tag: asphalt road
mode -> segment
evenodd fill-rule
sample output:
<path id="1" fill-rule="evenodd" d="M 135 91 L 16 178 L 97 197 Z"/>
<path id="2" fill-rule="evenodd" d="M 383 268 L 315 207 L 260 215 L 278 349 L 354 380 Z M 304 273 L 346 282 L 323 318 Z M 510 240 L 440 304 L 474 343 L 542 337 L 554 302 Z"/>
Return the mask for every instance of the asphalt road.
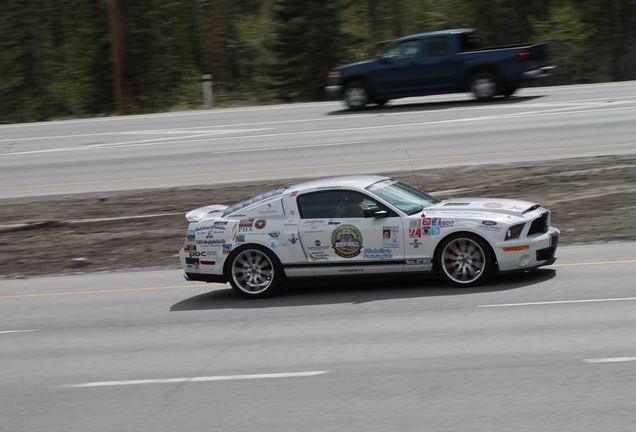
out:
<path id="1" fill-rule="evenodd" d="M 488 103 L 477 103 L 464 94 L 398 100 L 383 108 L 375 107 L 360 113 L 351 113 L 335 102 L 169 113 L 165 114 L 9 125 L 0 127 L 0 199 L 17 197 L 209 184 L 224 184 L 359 173 L 378 173 L 435 167 L 545 160 L 586 156 L 635 153 L 636 81 L 590 85 L 522 89 L 517 96 Z"/>
<path id="2" fill-rule="evenodd" d="M 419 283 L 381 283 L 365 286 L 295 287 L 282 296 L 261 301 L 240 300 L 226 285 L 185 283 L 178 271 L 119 273 L 0 281 L 0 426 L 5 431 L 331 431 L 581 431 L 632 431 L 636 420 L 634 401 L 636 366 L 636 300 L 633 271 L 636 261 L 636 243 L 561 247 L 558 264 L 530 274 L 499 277 L 483 289 L 451 289 L 434 279 Z"/>

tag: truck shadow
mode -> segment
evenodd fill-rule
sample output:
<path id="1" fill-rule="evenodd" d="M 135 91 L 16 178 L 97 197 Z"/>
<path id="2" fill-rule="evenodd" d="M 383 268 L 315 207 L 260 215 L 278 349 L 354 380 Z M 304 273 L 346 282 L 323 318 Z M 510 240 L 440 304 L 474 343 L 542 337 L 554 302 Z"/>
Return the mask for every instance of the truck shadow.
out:
<path id="1" fill-rule="evenodd" d="M 331 115 L 335 116 L 340 115 L 370 114 L 393 113 L 427 111 L 449 109 L 460 107 L 487 107 L 490 105 L 514 105 L 519 103 L 526 102 L 545 97 L 542 94 L 537 96 L 512 96 L 508 98 L 501 97 L 497 97 L 490 102 L 480 102 L 471 99 L 455 101 L 445 101 L 406 103 L 391 104 L 391 101 L 382 107 L 375 105 L 368 105 L 365 109 L 358 111 L 351 111 L 343 105 L 342 109 L 326 113 L 326 115 Z"/>
<path id="2" fill-rule="evenodd" d="M 493 276 L 486 285 L 475 288 L 451 288 L 440 279 L 429 276 L 423 276 L 417 280 L 409 279 L 387 282 L 313 284 L 309 285 L 297 283 L 287 285 L 280 294 L 274 297 L 260 300 L 247 300 L 240 297 L 227 285 L 221 286 L 213 291 L 188 298 L 173 305 L 169 311 L 188 311 L 230 309 L 255 309 L 280 307 L 339 304 L 359 304 L 377 301 L 444 296 L 473 295 L 484 293 L 501 292 L 527 287 L 549 281 L 557 275 L 555 269 L 540 269 L 531 272 L 499 275 Z"/>

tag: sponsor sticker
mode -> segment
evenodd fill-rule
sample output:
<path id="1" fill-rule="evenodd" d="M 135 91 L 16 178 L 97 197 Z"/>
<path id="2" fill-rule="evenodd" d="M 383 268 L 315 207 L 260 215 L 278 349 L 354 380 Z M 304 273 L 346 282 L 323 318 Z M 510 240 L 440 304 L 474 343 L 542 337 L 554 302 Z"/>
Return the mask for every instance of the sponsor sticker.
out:
<path id="1" fill-rule="evenodd" d="M 503 204 L 492 202 L 491 203 L 487 203 L 483 204 L 484 207 L 489 208 L 502 208 L 503 206 Z"/>
<path id="2" fill-rule="evenodd" d="M 423 220 L 419 219 L 413 220 L 413 219 L 409 221 L 409 238 L 420 238 L 422 235 L 422 226 Z M 429 225 L 430 223 L 430 218 L 429 220 Z"/>
<path id="3" fill-rule="evenodd" d="M 336 254 L 344 258 L 353 258 L 360 254 L 362 247 L 362 236 L 358 228 L 352 225 L 343 225 L 336 228 L 333 232 L 331 238 L 331 244 Z"/>
<path id="4" fill-rule="evenodd" d="M 253 232 L 253 229 L 252 229 L 254 221 L 253 219 L 243 219 L 239 221 L 239 226 L 238 231 L 239 233 L 244 232 Z"/>
<path id="5" fill-rule="evenodd" d="M 262 219 L 261 219 L 254 221 L 254 228 L 258 229 L 259 230 L 265 228 L 266 224 L 266 220 Z"/>
<path id="6" fill-rule="evenodd" d="M 392 250 L 387 248 L 364 248 L 363 259 L 372 259 L 376 260 L 393 259 Z"/>
<path id="7" fill-rule="evenodd" d="M 484 220 L 486 221 L 482 221 L 482 224 L 488 226 L 496 226 L 497 224 L 497 222 L 488 220 Z"/>
<path id="8" fill-rule="evenodd" d="M 383 226 L 382 232 L 383 240 L 383 248 L 399 248 L 399 226 Z"/>

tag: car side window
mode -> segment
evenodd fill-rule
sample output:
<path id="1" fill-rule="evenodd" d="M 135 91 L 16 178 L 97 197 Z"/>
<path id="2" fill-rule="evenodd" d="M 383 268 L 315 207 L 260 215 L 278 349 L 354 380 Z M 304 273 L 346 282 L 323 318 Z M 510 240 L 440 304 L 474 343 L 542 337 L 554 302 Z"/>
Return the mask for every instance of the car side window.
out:
<path id="1" fill-rule="evenodd" d="M 381 56 L 382 59 L 388 61 L 398 61 L 403 60 L 414 59 L 419 57 L 420 49 L 420 40 L 408 40 L 392 46 L 387 49 Z"/>
<path id="2" fill-rule="evenodd" d="M 450 36 L 434 36 L 427 39 L 428 54 L 426 55 L 429 57 L 435 57 L 446 56 L 450 55 Z"/>
<path id="3" fill-rule="evenodd" d="M 377 205 L 377 202 L 365 195 L 357 192 L 336 190 L 311 193 L 299 196 L 297 201 L 300 214 L 302 219 L 323 218 L 364 218 L 364 209 Z"/>

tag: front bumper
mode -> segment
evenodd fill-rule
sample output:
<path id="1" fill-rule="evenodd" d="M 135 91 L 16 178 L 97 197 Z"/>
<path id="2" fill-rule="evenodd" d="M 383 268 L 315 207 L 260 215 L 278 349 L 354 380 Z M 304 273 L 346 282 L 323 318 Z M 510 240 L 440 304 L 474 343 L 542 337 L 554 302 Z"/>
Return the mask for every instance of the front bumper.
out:
<path id="1" fill-rule="evenodd" d="M 329 86 L 325 87 L 325 95 L 327 99 L 334 100 L 338 100 L 342 98 L 343 86 L 339 85 L 334 85 L 336 86 Z"/>
<path id="2" fill-rule="evenodd" d="M 553 264 L 556 260 L 555 254 L 559 241 L 560 233 L 557 228 L 550 227 L 546 233 L 539 235 L 517 240 L 500 242 L 494 245 L 498 263 L 498 268 L 501 272 L 526 270 Z M 504 248 L 509 248 L 528 246 L 528 249 L 512 250 L 504 250 Z"/>

